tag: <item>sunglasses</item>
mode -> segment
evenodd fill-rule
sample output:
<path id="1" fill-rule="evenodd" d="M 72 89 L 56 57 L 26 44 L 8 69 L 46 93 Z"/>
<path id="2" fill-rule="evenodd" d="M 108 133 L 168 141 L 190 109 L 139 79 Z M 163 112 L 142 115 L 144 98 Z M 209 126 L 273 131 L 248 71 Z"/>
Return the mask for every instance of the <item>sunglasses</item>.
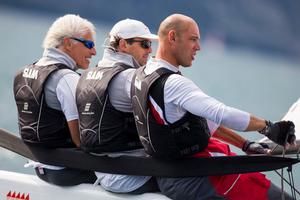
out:
<path id="1" fill-rule="evenodd" d="M 82 39 L 84 38 L 79 38 L 71 37 L 71 39 L 75 40 L 84 44 L 84 46 L 88 48 L 88 49 L 92 49 L 95 45 L 93 41 Z"/>
<path id="2" fill-rule="evenodd" d="M 132 44 L 134 42 L 139 42 L 142 48 L 147 49 L 149 49 L 151 47 L 152 43 L 151 41 L 147 40 L 141 40 L 127 39 L 126 41 L 130 44 Z"/>

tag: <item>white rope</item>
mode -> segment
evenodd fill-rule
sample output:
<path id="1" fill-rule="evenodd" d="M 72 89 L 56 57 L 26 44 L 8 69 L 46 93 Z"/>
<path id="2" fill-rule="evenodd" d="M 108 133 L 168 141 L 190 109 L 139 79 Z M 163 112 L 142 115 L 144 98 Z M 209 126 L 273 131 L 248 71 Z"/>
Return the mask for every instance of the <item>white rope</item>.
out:
<path id="1" fill-rule="evenodd" d="M 296 200 L 296 195 L 298 194 L 300 197 L 300 192 L 295 188 L 294 181 L 293 177 L 292 166 L 289 166 L 287 169 L 288 174 L 289 178 L 289 180 L 285 179 L 284 176 L 284 172 L 282 167 L 281 172 L 280 174 L 277 170 L 273 170 L 280 176 L 281 180 L 281 190 L 282 194 L 281 199 L 284 200 L 285 200 L 284 189 L 284 182 L 290 186 L 291 190 L 291 194 L 293 199 Z M 286 148 L 284 147 L 283 146 L 282 157 L 285 157 L 286 155 Z M 278 146 L 280 145 L 276 145 L 271 151 L 272 152 L 274 152 L 276 148 L 280 147 Z M 296 154 L 298 160 L 299 158 L 300 147 L 297 153 Z"/>

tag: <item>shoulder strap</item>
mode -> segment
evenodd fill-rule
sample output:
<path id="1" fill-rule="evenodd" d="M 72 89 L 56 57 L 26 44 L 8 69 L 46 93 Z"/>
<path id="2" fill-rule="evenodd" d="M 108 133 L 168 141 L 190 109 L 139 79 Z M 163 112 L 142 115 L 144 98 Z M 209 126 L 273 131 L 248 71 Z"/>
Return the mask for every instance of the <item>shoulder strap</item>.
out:
<path id="1" fill-rule="evenodd" d="M 164 93 L 164 87 L 167 80 L 172 73 L 164 73 L 166 74 L 162 74 L 160 78 L 153 83 L 150 89 L 149 93 L 151 96 L 159 106 L 162 110 L 165 121 L 169 124 L 170 124 L 167 120 L 165 113 Z"/>

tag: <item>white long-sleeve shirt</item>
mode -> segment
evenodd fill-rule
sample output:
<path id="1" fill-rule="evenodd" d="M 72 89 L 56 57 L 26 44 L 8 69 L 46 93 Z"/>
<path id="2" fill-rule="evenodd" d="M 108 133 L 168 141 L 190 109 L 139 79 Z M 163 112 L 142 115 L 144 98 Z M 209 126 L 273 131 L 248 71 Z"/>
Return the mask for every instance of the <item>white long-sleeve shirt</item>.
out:
<path id="1" fill-rule="evenodd" d="M 128 69 L 121 72 L 114 77 L 111 81 L 108 88 L 109 97 L 110 101 L 115 108 L 120 111 L 125 112 L 132 112 L 131 96 L 130 94 L 131 82 L 135 69 L 139 67 L 139 66 L 135 60 L 131 55 L 119 52 L 115 52 L 109 49 L 105 49 L 103 57 L 98 64 L 99 67 L 112 67 L 116 63 L 123 63 L 132 67 L 132 69 Z M 151 177 L 149 176 L 137 176 L 125 175 L 113 174 L 101 173 L 97 172 L 96 174 L 102 187 L 109 191 L 120 193 L 125 193 L 133 191 L 144 185 Z M 147 156 L 143 149 L 138 149 L 131 151 L 125 151 L 116 153 L 112 153 L 108 156 L 128 155 L 133 156 Z"/>
<path id="2" fill-rule="evenodd" d="M 175 122 L 183 117 L 187 111 L 195 115 L 203 117 L 216 124 L 217 125 L 221 124 L 229 128 L 239 131 L 244 131 L 247 127 L 250 121 L 250 114 L 232 107 L 227 106 L 214 98 L 207 95 L 197 86 L 193 82 L 187 78 L 178 74 L 171 74 L 168 78 L 165 84 L 164 89 L 164 94 L 165 112 L 166 120 L 171 123 Z M 152 58 L 146 63 L 145 73 L 149 74 L 162 67 L 178 73 L 178 68 L 163 60 Z"/>

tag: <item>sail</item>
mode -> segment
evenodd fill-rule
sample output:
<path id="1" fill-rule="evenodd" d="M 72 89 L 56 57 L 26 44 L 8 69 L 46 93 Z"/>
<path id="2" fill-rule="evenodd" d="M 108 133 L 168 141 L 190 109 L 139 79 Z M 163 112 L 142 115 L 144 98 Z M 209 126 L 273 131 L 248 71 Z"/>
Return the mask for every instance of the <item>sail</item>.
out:
<path id="1" fill-rule="evenodd" d="M 286 120 L 293 121 L 295 125 L 296 144 L 298 145 L 294 146 L 293 146 L 288 149 L 286 149 L 285 154 L 295 154 L 300 153 L 300 97 L 289 109 L 288 111 L 282 119 L 282 120 Z M 278 145 L 274 143 L 266 137 L 261 140 L 258 142 L 262 142 L 267 143 L 272 150 L 272 154 L 282 154 L 283 152 L 283 147 Z"/>

